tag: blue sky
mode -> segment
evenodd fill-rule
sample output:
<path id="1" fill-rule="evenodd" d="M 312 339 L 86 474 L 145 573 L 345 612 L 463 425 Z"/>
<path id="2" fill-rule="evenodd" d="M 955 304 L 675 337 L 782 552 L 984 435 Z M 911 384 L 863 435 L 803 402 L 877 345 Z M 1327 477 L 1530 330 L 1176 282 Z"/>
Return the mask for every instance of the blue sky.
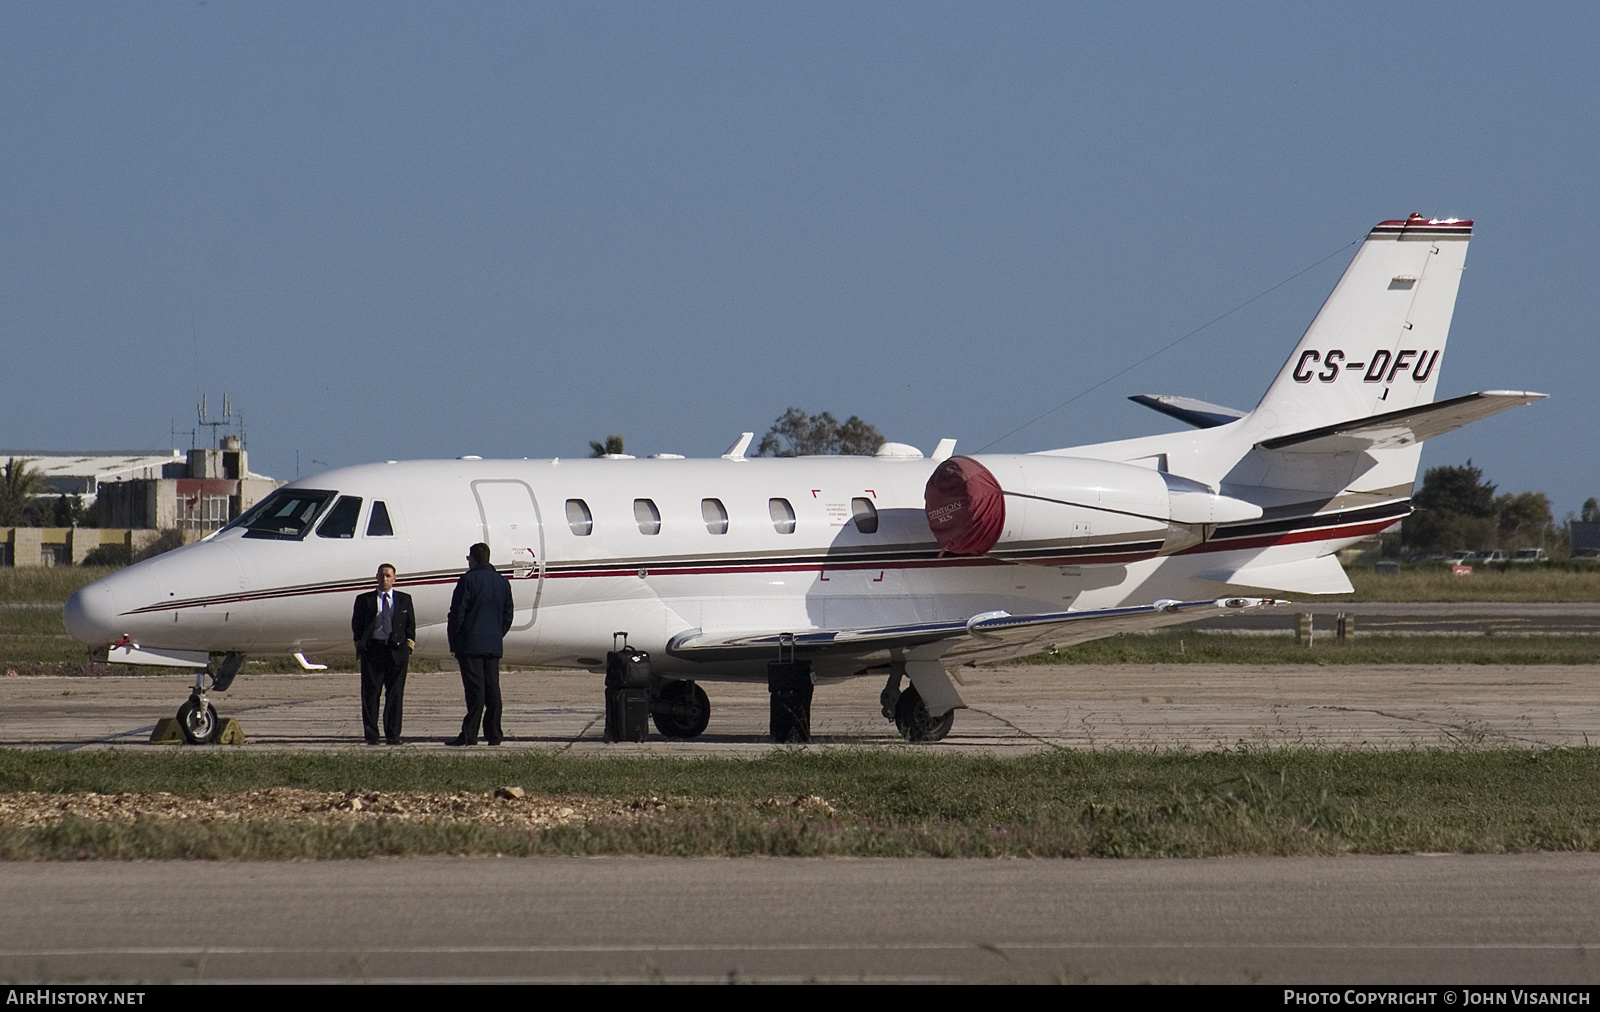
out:
<path id="1" fill-rule="evenodd" d="M 6 365 L 0 443 L 20 448 L 131 448 L 188 445 L 198 395 L 228 396 L 245 418 L 253 468 L 279 477 L 386 457 L 586 455 L 588 441 L 621 431 L 631 452 L 721 453 L 742 429 L 761 433 L 789 406 L 861 417 L 926 451 L 943 435 L 971 453 L 1068 398 L 1078 399 L 992 448 L 1018 452 L 1164 431 L 1173 425 L 1124 397 L 1172 392 L 1245 408 L 1254 404 L 1350 258 L 1341 253 L 1142 366 L 1092 391 L 1105 378 L 1351 243 L 1377 221 L 1412 213 L 1477 219 L 1439 393 L 1532 388 L 1553 399 L 1430 442 L 1425 465 L 1474 461 L 1503 489 L 1548 491 L 1559 515 L 1599 492 L 1595 369 L 1600 13 L 1593 5 L 1355 4 L 258 4 L 182 3 L 0 5 L 0 334 Z"/>

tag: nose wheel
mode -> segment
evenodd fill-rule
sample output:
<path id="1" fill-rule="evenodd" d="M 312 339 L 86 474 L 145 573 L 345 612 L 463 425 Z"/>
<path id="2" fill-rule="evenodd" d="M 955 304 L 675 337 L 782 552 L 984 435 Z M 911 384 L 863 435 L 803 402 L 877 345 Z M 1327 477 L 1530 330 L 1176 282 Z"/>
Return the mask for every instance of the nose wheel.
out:
<path id="1" fill-rule="evenodd" d="M 188 699 L 178 710 L 176 716 L 177 723 L 186 742 L 190 744 L 212 744 L 220 739 L 223 726 L 216 709 L 209 701 L 206 684 L 208 676 L 214 691 L 225 692 L 236 676 L 245 660 L 244 653 L 228 653 L 224 655 L 214 655 L 208 668 L 196 670 L 193 689 Z"/>
<path id="2" fill-rule="evenodd" d="M 210 744 L 216 741 L 221 727 L 221 722 L 214 706 L 207 701 L 203 693 L 195 693 L 177 710 L 177 720 L 186 741 L 191 744 Z"/>

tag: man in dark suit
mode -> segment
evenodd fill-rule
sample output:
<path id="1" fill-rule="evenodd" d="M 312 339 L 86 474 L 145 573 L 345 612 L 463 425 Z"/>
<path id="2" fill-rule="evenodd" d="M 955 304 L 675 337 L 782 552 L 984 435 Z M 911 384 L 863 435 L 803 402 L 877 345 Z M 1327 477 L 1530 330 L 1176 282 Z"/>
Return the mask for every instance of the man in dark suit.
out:
<path id="1" fill-rule="evenodd" d="M 503 639 L 513 623 L 514 608 L 509 582 L 490 565 L 490 549 L 486 543 L 472 545 L 468 557 L 470 569 L 457 581 L 448 615 L 447 628 L 450 651 L 457 657 L 463 683 L 467 713 L 459 736 L 444 743 L 450 746 L 476 745 L 481 721 L 483 735 L 489 745 L 499 745 L 504 738 L 501 724 L 502 704 L 499 682 L 499 664 L 503 651 Z"/>
<path id="2" fill-rule="evenodd" d="M 416 627 L 412 599 L 408 594 L 393 589 L 396 577 L 395 566 L 385 563 L 377 571 L 377 589 L 358 595 L 355 600 L 351 623 L 356 652 L 361 664 L 361 701 L 364 738 L 368 745 L 379 744 L 379 693 L 387 693 L 382 713 L 383 737 L 387 744 L 400 745 L 403 710 L 403 697 L 409 659 L 415 645 Z"/>

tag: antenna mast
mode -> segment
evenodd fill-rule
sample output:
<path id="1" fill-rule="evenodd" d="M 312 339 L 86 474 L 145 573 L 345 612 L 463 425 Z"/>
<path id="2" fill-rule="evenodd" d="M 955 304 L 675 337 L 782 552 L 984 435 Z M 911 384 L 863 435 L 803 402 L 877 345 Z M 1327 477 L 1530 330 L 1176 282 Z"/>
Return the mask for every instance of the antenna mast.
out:
<path id="1" fill-rule="evenodd" d="M 220 443 L 218 439 L 218 430 L 230 427 L 233 423 L 234 417 L 229 397 L 225 393 L 222 417 L 218 419 L 208 419 L 207 396 L 203 394 L 197 406 L 198 422 L 200 427 L 207 427 L 211 428 L 212 449 L 220 449 Z"/>

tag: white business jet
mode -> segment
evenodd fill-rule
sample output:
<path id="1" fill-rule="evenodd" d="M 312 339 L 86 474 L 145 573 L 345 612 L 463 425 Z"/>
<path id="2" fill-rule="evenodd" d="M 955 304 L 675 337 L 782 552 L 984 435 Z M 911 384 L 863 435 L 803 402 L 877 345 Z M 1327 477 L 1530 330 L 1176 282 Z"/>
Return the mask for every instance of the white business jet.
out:
<path id="1" fill-rule="evenodd" d="M 178 715 L 190 740 L 210 741 L 219 725 L 207 692 L 226 690 L 247 654 L 349 650 L 351 602 L 382 562 L 394 563 L 417 606 L 417 657 L 447 658 L 445 614 L 466 547 L 484 540 L 513 587 L 516 607 L 505 663 L 604 671 L 607 737 L 642 741 L 650 718 L 664 736 L 691 739 L 706 729 L 711 707 L 699 681 L 764 679 L 772 691 L 772 734 L 781 740 L 805 740 L 813 685 L 854 675 L 884 678 L 883 711 L 911 741 L 943 738 L 962 700 L 950 670 L 1111 635 L 1246 611 L 1275 603 L 1245 590 L 1317 594 L 1351 590 L 1334 552 L 1407 516 L 1423 440 L 1544 396 L 1501 390 L 1433 400 L 1472 223 L 1413 216 L 1376 225 L 1259 404 L 1247 413 L 1175 396 L 1134 398 L 1195 427 L 1175 433 L 1036 453 L 957 456 L 947 439 L 930 456 L 892 442 L 873 457 L 748 458 L 749 432 L 718 459 L 438 460 L 339 468 L 289 484 L 207 539 L 132 566 L 79 590 L 64 608 L 69 633 L 112 661 L 195 668 L 195 690 Z"/>

